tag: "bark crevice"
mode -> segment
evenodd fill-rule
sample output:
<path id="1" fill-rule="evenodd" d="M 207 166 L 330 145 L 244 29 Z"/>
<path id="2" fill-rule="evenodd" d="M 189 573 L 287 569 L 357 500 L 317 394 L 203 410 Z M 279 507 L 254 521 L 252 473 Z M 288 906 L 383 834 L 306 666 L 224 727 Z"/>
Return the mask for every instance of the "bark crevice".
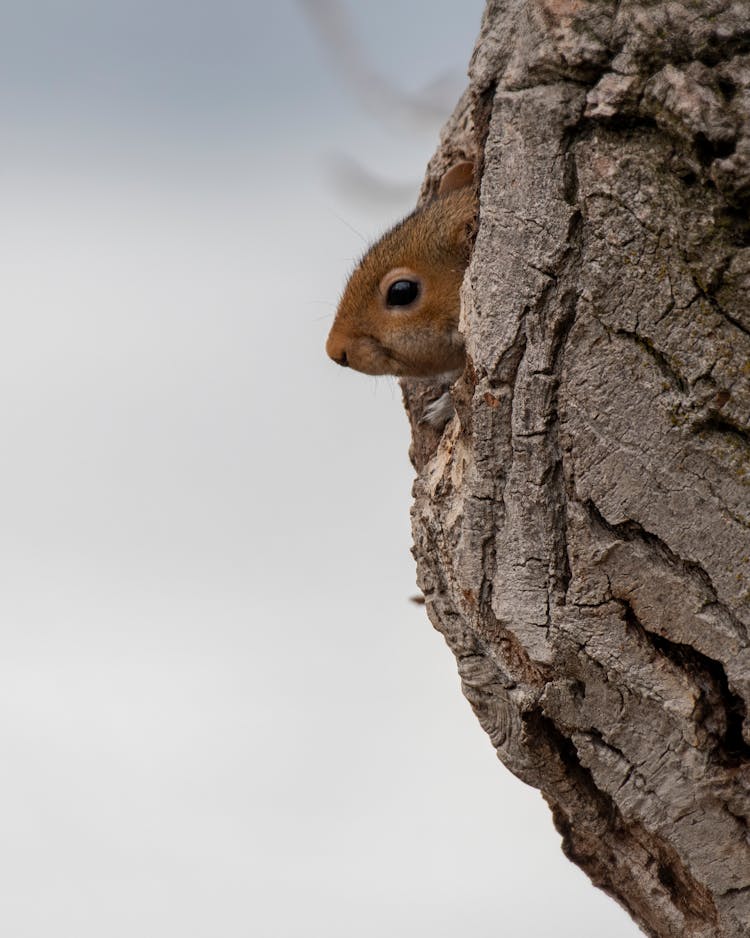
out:
<path id="1" fill-rule="evenodd" d="M 746 702 L 730 689 L 726 671 L 722 663 L 703 654 L 690 645 L 675 642 L 656 632 L 650 631 L 638 618 L 629 602 L 620 600 L 623 606 L 626 625 L 644 638 L 661 655 L 683 671 L 696 687 L 698 691 L 693 717 L 696 723 L 703 724 L 714 741 L 712 749 L 717 760 L 726 766 L 735 767 L 741 763 L 750 761 L 750 745 L 743 739 L 743 727 L 747 714 Z"/>

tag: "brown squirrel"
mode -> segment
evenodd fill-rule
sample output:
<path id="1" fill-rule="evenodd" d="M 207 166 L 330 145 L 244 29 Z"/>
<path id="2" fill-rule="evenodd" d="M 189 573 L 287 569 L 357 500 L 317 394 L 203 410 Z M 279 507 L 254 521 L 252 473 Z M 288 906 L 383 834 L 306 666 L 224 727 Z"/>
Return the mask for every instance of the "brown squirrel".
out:
<path id="1" fill-rule="evenodd" d="M 424 377 L 453 373 L 454 378 L 464 365 L 464 344 L 458 329 L 460 301 L 459 291 L 472 249 L 472 236 L 477 208 L 472 162 L 460 162 L 443 175 L 436 197 L 397 224 L 369 249 L 350 276 L 339 305 L 326 345 L 327 354 L 338 364 L 371 375 L 388 374 L 405 377 Z"/>

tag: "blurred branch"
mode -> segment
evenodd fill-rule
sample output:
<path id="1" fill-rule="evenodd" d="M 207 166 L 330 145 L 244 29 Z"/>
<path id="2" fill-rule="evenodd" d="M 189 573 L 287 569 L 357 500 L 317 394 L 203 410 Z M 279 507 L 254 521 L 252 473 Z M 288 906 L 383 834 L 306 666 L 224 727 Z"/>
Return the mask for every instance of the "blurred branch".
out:
<path id="1" fill-rule="evenodd" d="M 326 169 L 336 190 L 347 200 L 359 202 L 369 208 L 390 205 L 394 210 L 403 211 L 414 204 L 419 188 L 419 182 L 403 183 L 386 180 L 372 173 L 354 158 L 341 154 L 333 153 L 326 158 Z"/>
<path id="2" fill-rule="evenodd" d="M 462 89 L 462 82 L 455 73 L 446 72 L 433 79 L 421 94 L 411 95 L 393 85 L 370 64 L 365 48 L 358 40 L 346 7 L 340 0 L 297 0 L 330 54 L 331 60 L 344 76 L 348 85 L 370 111 L 382 121 L 413 131 L 428 130 L 434 133 L 446 119 Z"/>

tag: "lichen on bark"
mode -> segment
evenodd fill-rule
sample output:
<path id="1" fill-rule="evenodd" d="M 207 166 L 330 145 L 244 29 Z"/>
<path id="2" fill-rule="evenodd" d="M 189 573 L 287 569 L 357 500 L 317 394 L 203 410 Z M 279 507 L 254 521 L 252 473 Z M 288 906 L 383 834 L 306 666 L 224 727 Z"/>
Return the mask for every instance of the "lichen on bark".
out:
<path id="1" fill-rule="evenodd" d="M 418 421 L 429 386 L 404 382 L 417 474 L 413 512 L 414 552 L 430 618 L 456 655 L 465 694 L 506 767 L 545 794 L 568 856 L 626 908 L 648 935 L 735 938 L 750 931 L 750 723 L 750 304 L 750 2 L 665 3 L 489 0 L 471 66 L 470 85 L 448 124 L 425 181 L 424 196 L 456 158 L 476 159 L 481 197 L 475 249 L 463 290 L 462 324 L 468 355 L 466 371 L 453 390 L 457 414 L 440 434 Z"/>

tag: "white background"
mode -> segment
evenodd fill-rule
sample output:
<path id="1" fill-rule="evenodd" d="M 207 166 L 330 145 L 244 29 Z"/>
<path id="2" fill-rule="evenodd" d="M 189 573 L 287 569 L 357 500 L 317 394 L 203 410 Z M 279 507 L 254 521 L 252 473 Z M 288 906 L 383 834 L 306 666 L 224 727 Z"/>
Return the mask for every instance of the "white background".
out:
<path id="1" fill-rule="evenodd" d="M 0 37 L 1 166 L 0 291 L 2 297 L 0 515 L 0 933 L 11 938 L 212 938 L 532 936 L 630 938 L 639 933 L 620 909 L 565 860 L 542 797 L 504 770 L 462 696 L 452 657 L 410 596 L 416 592 L 410 554 L 408 432 L 396 384 L 339 370 L 324 357 L 323 345 L 339 291 L 364 242 L 410 207 L 440 127 L 370 112 L 300 7 L 290 2 L 40 2 L 3 4 Z M 345 5 L 371 65 L 396 87 L 412 93 L 447 74 L 446 108 L 460 87 L 482 14 L 480 1 L 392 0 L 371 5 L 351 0 Z M 337 169 L 348 161 L 392 184 L 373 197 Z"/>

